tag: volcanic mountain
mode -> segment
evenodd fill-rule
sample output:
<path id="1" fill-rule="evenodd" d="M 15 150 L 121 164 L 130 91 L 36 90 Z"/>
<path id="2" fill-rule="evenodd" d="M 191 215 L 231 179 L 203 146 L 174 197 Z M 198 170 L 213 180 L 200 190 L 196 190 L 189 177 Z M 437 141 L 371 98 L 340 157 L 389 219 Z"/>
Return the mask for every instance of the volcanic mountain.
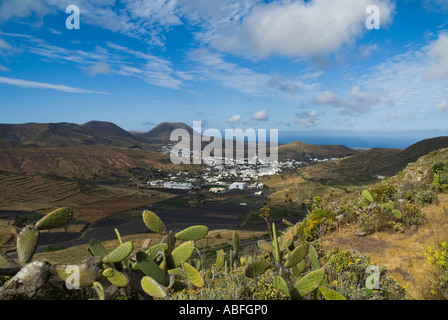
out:
<path id="1" fill-rule="evenodd" d="M 29 146 L 52 147 L 89 145 L 100 145 L 120 147 L 141 147 L 144 143 L 144 141 L 112 123 L 99 121 L 91 121 L 82 125 L 71 123 L 49 123 L 43 124 L 37 123 L 15 124 L 0 124 L 0 146 Z"/>

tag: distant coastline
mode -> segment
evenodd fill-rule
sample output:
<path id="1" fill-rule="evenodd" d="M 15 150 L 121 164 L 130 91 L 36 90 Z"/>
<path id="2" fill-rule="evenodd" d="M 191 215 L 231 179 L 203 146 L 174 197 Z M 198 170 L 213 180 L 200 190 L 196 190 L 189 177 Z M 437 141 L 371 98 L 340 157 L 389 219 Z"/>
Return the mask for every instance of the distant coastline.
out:
<path id="1" fill-rule="evenodd" d="M 329 131 L 325 132 L 279 132 L 279 144 L 286 144 L 298 140 L 308 144 L 319 145 L 343 145 L 353 149 L 387 148 L 398 149 L 404 149 L 422 140 L 442 136 L 448 136 L 448 131 L 420 131 L 398 132 L 350 132 L 346 131 L 342 132 L 334 132 Z"/>

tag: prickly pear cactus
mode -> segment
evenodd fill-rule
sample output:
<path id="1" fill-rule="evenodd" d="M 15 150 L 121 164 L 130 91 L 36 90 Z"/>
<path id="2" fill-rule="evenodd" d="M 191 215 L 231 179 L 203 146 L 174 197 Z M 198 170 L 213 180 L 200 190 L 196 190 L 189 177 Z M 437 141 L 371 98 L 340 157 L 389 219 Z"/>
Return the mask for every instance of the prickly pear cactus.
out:
<path id="1" fill-rule="evenodd" d="M 164 224 L 160 218 L 153 212 L 146 209 L 143 213 L 142 217 L 145 224 L 150 230 L 156 233 L 162 234 L 166 234 L 166 229 Z"/>
<path id="2" fill-rule="evenodd" d="M 55 210 L 51 212 L 39 220 L 35 225 L 37 229 L 42 230 L 57 228 L 65 226 L 72 220 L 73 216 L 73 209 L 64 207 Z"/>
<path id="3" fill-rule="evenodd" d="M 247 265 L 246 269 L 245 270 L 245 276 L 251 278 L 253 278 L 266 272 L 267 270 L 268 269 L 272 267 L 272 264 L 270 262 L 263 260 L 259 260 L 261 261 L 255 261 Z"/>
<path id="4" fill-rule="evenodd" d="M 308 273 L 297 281 L 294 287 L 299 293 L 302 297 L 303 296 L 312 292 L 318 288 L 320 286 L 324 279 L 325 274 L 325 270 L 323 269 L 317 269 L 319 270 L 314 270 Z"/>
<path id="5" fill-rule="evenodd" d="M 99 282 L 95 281 L 93 284 L 93 287 L 98 296 L 98 299 L 101 300 L 105 300 L 105 294 L 104 287 Z"/>
<path id="6" fill-rule="evenodd" d="M 174 249 L 169 256 L 166 257 L 167 261 L 167 265 L 168 269 L 169 269 L 181 266 L 182 264 L 183 263 L 189 260 L 194 250 L 194 243 L 193 241 L 189 241 L 183 243 Z"/>
<path id="7" fill-rule="evenodd" d="M 194 286 L 199 287 L 199 288 L 204 286 L 205 282 L 202 276 L 198 270 L 189 264 L 185 262 L 183 265 L 184 265 L 185 272 L 187 277 Z"/>
<path id="8" fill-rule="evenodd" d="M 368 190 L 363 190 L 362 194 L 365 200 L 369 202 L 367 203 L 373 203 L 374 200 L 371 194 Z"/>
<path id="9" fill-rule="evenodd" d="M 137 252 L 136 256 L 138 268 L 140 270 L 147 276 L 151 277 L 159 283 L 163 285 L 167 285 L 167 282 L 165 274 L 159 267 L 155 261 L 149 256 L 145 253 L 140 251 L 141 252 Z"/>
<path id="10" fill-rule="evenodd" d="M 114 285 L 118 287 L 125 287 L 129 284 L 129 280 L 126 275 L 112 268 L 108 268 L 103 271 L 102 275 Z"/>
<path id="11" fill-rule="evenodd" d="M 306 245 L 302 245 L 298 247 L 297 247 L 293 250 L 289 256 L 288 260 L 285 263 L 285 267 L 290 268 L 294 267 L 295 266 L 305 258 L 306 254 Z"/>
<path id="12" fill-rule="evenodd" d="M 193 241 L 201 240 L 202 239 L 207 236 L 207 235 L 209 231 L 208 227 L 201 225 L 195 225 L 197 226 L 192 226 L 179 232 L 175 234 L 175 238 L 179 240 L 188 241 L 192 240 Z"/>
<path id="13" fill-rule="evenodd" d="M 274 248 L 271 244 L 264 240 L 258 240 L 257 243 L 258 247 L 265 252 L 270 254 L 274 253 Z"/>
<path id="14" fill-rule="evenodd" d="M 141 279 L 141 286 L 144 291 L 149 295 L 155 298 L 164 299 L 169 296 L 165 288 L 152 278 L 148 276 L 146 276 Z"/>
<path id="15" fill-rule="evenodd" d="M 220 271 L 224 265 L 225 263 L 224 255 L 224 251 L 225 250 L 221 249 L 217 252 L 216 262 L 215 264 L 218 272 L 219 271 Z"/>
<path id="16" fill-rule="evenodd" d="M 125 259 L 132 253 L 133 249 L 133 243 L 129 241 L 124 243 L 115 249 L 110 253 L 103 258 L 103 262 L 106 263 L 112 263 L 119 262 Z"/>
<path id="17" fill-rule="evenodd" d="M 17 250 L 18 260 L 19 264 L 24 265 L 32 261 L 32 259 L 37 247 L 39 236 L 39 231 L 36 227 L 31 225 L 26 225 L 19 234 L 17 240 Z"/>
<path id="18" fill-rule="evenodd" d="M 232 239 L 233 247 L 233 251 L 235 252 L 239 252 L 240 250 L 240 242 L 239 237 L 236 231 L 234 231 L 233 234 Z"/>
<path id="19" fill-rule="evenodd" d="M 319 262 L 318 255 L 316 251 L 316 250 L 313 245 L 309 245 L 309 258 L 311 263 L 314 270 L 320 269 L 321 267 L 320 263 Z"/>
<path id="20" fill-rule="evenodd" d="M 290 292 L 287 283 L 284 278 L 283 278 L 279 276 L 275 276 L 273 279 L 273 286 L 278 289 L 283 291 L 288 297 L 290 296 Z"/>
<path id="21" fill-rule="evenodd" d="M 319 290 L 323 297 L 327 300 L 348 300 L 343 295 L 334 290 L 327 288 L 323 286 L 321 286 L 320 285 Z"/>
<path id="22" fill-rule="evenodd" d="M 90 239 L 88 249 L 92 256 L 98 256 L 103 258 L 108 254 L 106 250 L 102 244 L 96 239 Z"/>

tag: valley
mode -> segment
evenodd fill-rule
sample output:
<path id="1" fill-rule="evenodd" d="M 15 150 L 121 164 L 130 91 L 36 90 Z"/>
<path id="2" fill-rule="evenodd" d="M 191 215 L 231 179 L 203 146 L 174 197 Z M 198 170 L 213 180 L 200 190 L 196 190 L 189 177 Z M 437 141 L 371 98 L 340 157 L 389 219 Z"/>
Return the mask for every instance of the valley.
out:
<path id="1" fill-rule="evenodd" d="M 260 217 L 262 207 L 269 208 L 269 222 L 278 224 L 280 232 L 288 227 L 282 223 L 286 218 L 291 224 L 299 224 L 309 218 L 317 197 L 331 204 L 355 199 L 362 191 L 399 173 L 409 164 L 427 154 L 448 146 L 448 138 L 442 137 L 422 141 L 406 149 L 371 149 L 358 151 L 342 146 L 315 146 L 297 142 L 278 146 L 279 160 L 274 165 L 257 161 L 240 164 L 224 159 L 213 164 L 175 165 L 170 162 L 169 151 L 173 144 L 167 131 L 177 127 L 189 128 L 182 124 L 163 124 L 147 134 L 127 134 L 112 124 L 93 122 L 81 126 L 69 124 L 9 127 L 0 127 L 2 146 L 0 156 L 0 250 L 14 257 L 18 233 L 26 224 L 33 223 L 57 208 L 70 207 L 74 211 L 73 220 L 65 227 L 41 233 L 35 257 L 42 257 L 56 263 L 67 262 L 78 263 L 89 256 L 85 248 L 93 238 L 105 243 L 106 248 L 112 248 L 118 230 L 123 238 L 142 244 L 145 240 L 160 241 L 159 235 L 149 232 L 142 220 L 142 212 L 147 209 L 157 214 L 171 231 L 177 232 L 194 225 L 205 225 L 211 231 L 198 247 L 213 254 L 232 240 L 232 232 L 237 230 L 241 238 L 249 245 L 268 236 L 265 220 Z M 352 248 L 371 254 L 376 260 L 392 267 L 392 271 L 400 281 L 413 287 L 411 293 L 418 298 L 423 285 L 417 270 L 410 270 L 398 260 L 421 265 L 417 252 L 404 250 L 406 241 L 427 233 L 428 240 L 443 240 L 438 230 L 434 238 L 428 226 L 419 230 L 418 234 L 410 233 L 399 237 L 381 233 L 361 238 L 353 235 L 356 230 L 353 225 L 346 225 L 319 240 L 326 250 L 334 248 Z M 387 252 L 396 257 L 393 264 L 381 257 Z M 430 207 L 423 211 L 432 218 Z M 445 226 L 445 217 L 436 218 Z M 413 283 L 418 278 L 418 287 Z M 397 254 L 398 249 L 405 255 Z"/>

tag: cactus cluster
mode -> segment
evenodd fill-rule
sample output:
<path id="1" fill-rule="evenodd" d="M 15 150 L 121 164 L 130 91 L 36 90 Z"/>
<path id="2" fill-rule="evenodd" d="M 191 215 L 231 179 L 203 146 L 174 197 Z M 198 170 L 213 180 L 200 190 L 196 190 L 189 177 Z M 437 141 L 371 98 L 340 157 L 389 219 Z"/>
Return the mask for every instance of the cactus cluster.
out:
<path id="1" fill-rule="evenodd" d="M 264 274 L 269 268 L 273 271 L 275 275 L 272 282 L 274 287 L 282 291 L 291 299 L 307 299 L 311 297 L 317 299 L 338 300 L 345 299 L 341 294 L 327 287 L 327 278 L 325 269 L 321 266 L 315 245 L 305 242 L 299 236 L 299 231 L 298 226 L 284 220 L 287 227 L 279 236 L 276 225 L 273 222 L 270 228 L 272 231 L 271 237 L 272 241 L 259 240 L 257 244 L 263 254 L 253 260 L 250 256 L 245 269 L 245 273 L 246 277 L 254 278 Z"/>
<path id="2" fill-rule="evenodd" d="M 135 252 L 133 242 L 122 242 L 120 234 L 116 231 L 120 245 L 109 253 L 97 239 L 91 239 L 88 248 L 89 252 L 102 260 L 102 276 L 92 284 L 100 300 L 111 298 L 114 295 L 107 292 L 116 293 L 118 288 L 128 288 L 157 299 L 169 299 L 169 290 L 174 284 L 177 277 L 187 280 L 190 285 L 196 287 L 202 287 L 205 282 L 203 276 L 200 271 L 189 263 L 193 254 L 196 250 L 195 241 L 202 239 L 208 234 L 208 227 L 200 225 L 192 226 L 176 233 L 171 230 L 167 231 L 166 227 L 161 219 L 153 211 L 145 210 L 142 215 L 143 223 L 153 232 L 163 235 L 162 240 L 158 243 L 150 246 L 150 240 L 145 241 L 140 249 Z M 183 241 L 177 246 L 176 241 Z"/>

